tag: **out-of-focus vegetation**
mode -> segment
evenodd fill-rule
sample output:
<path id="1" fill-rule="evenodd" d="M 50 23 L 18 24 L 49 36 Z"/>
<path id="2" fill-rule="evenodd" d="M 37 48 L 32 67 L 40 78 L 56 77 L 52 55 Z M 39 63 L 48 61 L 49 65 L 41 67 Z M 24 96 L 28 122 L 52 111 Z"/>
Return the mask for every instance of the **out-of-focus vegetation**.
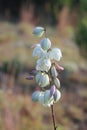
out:
<path id="1" fill-rule="evenodd" d="M 76 42 L 80 48 L 81 53 L 86 59 L 87 57 L 87 18 L 85 18 L 81 20 L 79 24 L 77 30 L 75 38 L 76 36 Z"/>

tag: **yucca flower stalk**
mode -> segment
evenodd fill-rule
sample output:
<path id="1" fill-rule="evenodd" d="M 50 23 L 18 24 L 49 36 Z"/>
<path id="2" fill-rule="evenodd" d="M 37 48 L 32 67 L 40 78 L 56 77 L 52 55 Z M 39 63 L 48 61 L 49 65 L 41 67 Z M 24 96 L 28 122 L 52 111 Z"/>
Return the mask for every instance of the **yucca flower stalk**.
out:
<path id="1" fill-rule="evenodd" d="M 58 78 L 58 76 L 59 70 L 63 70 L 64 68 L 59 65 L 58 63 L 62 57 L 62 54 L 60 49 L 58 48 L 52 48 L 51 45 L 52 44 L 49 38 L 47 38 L 46 29 L 47 28 L 39 27 L 35 27 L 33 31 L 33 34 L 38 37 L 42 37 L 45 33 L 45 37 L 41 40 L 39 44 L 36 44 L 32 47 L 34 47 L 33 53 L 33 57 L 37 57 L 36 68 L 32 73 L 32 75 L 29 75 L 27 78 L 27 79 L 32 80 L 34 78 L 36 82 L 40 89 L 41 90 L 35 91 L 32 95 L 32 99 L 34 102 L 38 102 L 42 104 L 43 106 L 47 107 L 51 107 L 52 116 L 53 122 L 54 130 L 58 129 L 57 128 L 55 121 L 54 112 L 54 104 L 60 99 L 61 95 L 60 91 L 59 90 L 60 86 L 60 82 Z"/>

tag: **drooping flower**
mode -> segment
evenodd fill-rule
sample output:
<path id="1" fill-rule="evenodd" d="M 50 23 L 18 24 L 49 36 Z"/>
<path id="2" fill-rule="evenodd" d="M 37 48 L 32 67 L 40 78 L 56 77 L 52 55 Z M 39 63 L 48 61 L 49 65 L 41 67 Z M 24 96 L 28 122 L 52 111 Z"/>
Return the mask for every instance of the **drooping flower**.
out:
<path id="1" fill-rule="evenodd" d="M 42 59 L 40 59 L 37 61 L 36 70 L 43 71 L 44 71 L 48 72 L 51 66 L 51 62 L 50 59 L 40 58 Z"/>
<path id="2" fill-rule="evenodd" d="M 50 58 L 52 60 L 60 61 L 60 60 L 62 56 L 61 50 L 57 48 L 53 48 L 48 52 L 47 56 L 48 54 L 48 58 Z"/>
<path id="3" fill-rule="evenodd" d="M 45 31 L 43 27 L 35 27 L 33 31 L 33 34 L 38 37 L 40 37 L 44 34 L 44 30 Z"/>

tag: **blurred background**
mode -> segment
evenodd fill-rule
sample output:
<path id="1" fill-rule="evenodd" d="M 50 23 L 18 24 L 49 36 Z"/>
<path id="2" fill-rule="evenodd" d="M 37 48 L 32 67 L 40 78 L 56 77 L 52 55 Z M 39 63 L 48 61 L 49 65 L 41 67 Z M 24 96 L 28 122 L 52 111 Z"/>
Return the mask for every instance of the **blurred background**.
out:
<path id="1" fill-rule="evenodd" d="M 26 76 L 35 68 L 36 60 L 35 58 L 32 58 L 32 53 L 33 49 L 29 47 L 35 43 L 39 43 L 41 39 L 40 38 L 36 38 L 32 35 L 32 31 L 35 26 L 41 26 L 47 28 L 47 36 L 51 39 L 53 47 L 59 47 L 63 53 L 63 57 L 60 63 L 65 69 L 59 73 L 59 78 L 61 82 L 61 89 L 62 97 L 60 101 L 55 105 L 55 116 L 58 127 L 57 130 L 87 130 L 87 0 L 8 0 L 0 0 L 0 130 L 53 130 L 50 108 L 46 108 L 42 106 L 38 103 L 33 103 L 31 99 L 31 95 L 33 91 L 37 88 L 35 81 L 27 81 Z"/>

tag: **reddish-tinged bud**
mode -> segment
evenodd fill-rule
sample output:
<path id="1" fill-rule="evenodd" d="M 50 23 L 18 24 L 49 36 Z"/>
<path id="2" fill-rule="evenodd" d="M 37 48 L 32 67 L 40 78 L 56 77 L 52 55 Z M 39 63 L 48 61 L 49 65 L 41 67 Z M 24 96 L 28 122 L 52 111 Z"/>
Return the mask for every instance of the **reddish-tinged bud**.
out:
<path id="1" fill-rule="evenodd" d="M 64 68 L 63 67 L 57 64 L 56 63 L 57 69 L 58 70 L 62 70 L 63 72 Z"/>

